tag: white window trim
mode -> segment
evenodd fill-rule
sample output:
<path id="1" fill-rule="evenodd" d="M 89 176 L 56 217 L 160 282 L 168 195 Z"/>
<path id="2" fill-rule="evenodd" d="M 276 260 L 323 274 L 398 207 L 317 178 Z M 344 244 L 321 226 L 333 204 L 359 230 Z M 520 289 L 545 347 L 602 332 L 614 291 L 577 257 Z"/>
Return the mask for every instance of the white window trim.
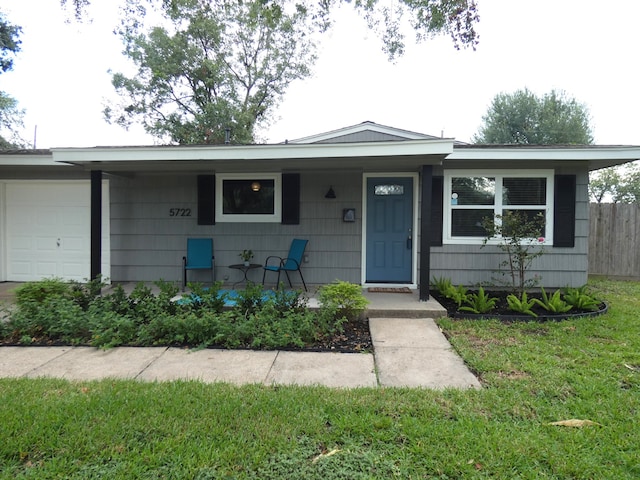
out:
<path id="1" fill-rule="evenodd" d="M 215 211 L 216 222 L 245 223 L 280 223 L 282 219 L 282 186 L 280 173 L 252 173 L 250 174 L 216 174 Z M 274 181 L 274 214 L 223 214 L 223 182 L 226 180 L 252 180 L 255 179 L 266 179 Z"/>
<path id="2" fill-rule="evenodd" d="M 444 239 L 443 244 L 479 245 L 483 243 L 484 237 L 454 237 L 451 233 L 451 219 L 452 215 L 451 194 L 451 177 L 496 177 L 496 188 L 495 203 L 493 207 L 495 213 L 500 214 L 503 210 L 501 190 L 499 192 L 502 182 L 497 180 L 504 177 L 539 178 L 547 178 L 546 201 L 546 206 L 535 205 L 518 207 L 520 209 L 545 210 L 546 235 L 543 245 L 553 245 L 554 179 L 554 171 L 549 169 L 537 170 L 514 170 L 496 169 L 494 170 L 456 170 L 446 171 L 444 175 L 443 224 Z M 501 239 L 495 238 L 490 240 L 486 243 L 496 245 L 500 243 Z M 491 204 L 477 207 L 491 209 Z"/>

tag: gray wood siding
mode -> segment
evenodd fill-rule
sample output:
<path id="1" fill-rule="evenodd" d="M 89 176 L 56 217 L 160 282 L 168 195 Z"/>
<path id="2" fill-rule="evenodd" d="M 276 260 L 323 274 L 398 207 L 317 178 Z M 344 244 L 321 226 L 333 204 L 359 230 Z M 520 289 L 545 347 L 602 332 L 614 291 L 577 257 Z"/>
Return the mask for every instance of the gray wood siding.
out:
<path id="1" fill-rule="evenodd" d="M 568 286 L 580 286 L 587 283 L 589 218 L 588 189 L 588 174 L 586 169 L 556 169 L 556 174 L 577 174 L 576 236 L 574 248 L 555 248 L 551 246 L 546 246 L 544 255 L 535 260 L 529 272 L 531 276 L 536 275 L 542 278 L 540 284 L 547 288 L 556 288 Z M 496 271 L 500 262 L 507 257 L 497 246 L 487 246 L 482 249 L 480 245 L 444 245 L 440 247 L 431 247 L 431 278 L 436 277 L 450 278 L 453 283 L 468 286 L 491 283 L 493 278 L 509 280 Z"/>
<path id="2" fill-rule="evenodd" d="M 240 272 L 227 268 L 231 264 L 240 263 L 239 251 L 250 248 L 255 253 L 252 262 L 263 264 L 268 255 L 286 256 L 292 238 L 304 238 L 310 240 L 306 252 L 308 260 L 302 268 L 307 283 L 322 284 L 338 279 L 359 283 L 361 262 L 362 199 L 361 194 L 362 177 L 360 172 L 341 173 L 339 176 L 328 172 L 311 172 L 301 174 L 301 208 L 299 225 L 283 225 L 279 223 L 218 223 L 212 226 L 197 226 L 196 175 L 137 175 L 134 179 L 116 178 L 111 184 L 112 281 L 152 281 L 161 279 L 180 282 L 187 237 L 209 237 L 214 239 L 214 251 L 216 259 L 216 280 L 239 281 Z M 346 223 L 341 220 L 343 208 L 356 208 L 356 222 Z M 169 208 L 190 208 L 192 217 L 169 217 Z M 189 280 L 208 282 L 211 272 L 190 271 Z M 262 269 L 249 272 L 249 278 L 254 281 L 262 281 Z M 338 198 L 325 200 L 324 196 L 332 185 Z M 297 274 L 292 274 L 293 285 L 301 285 Z M 266 279 L 275 282 L 275 276 Z"/>
<path id="3" fill-rule="evenodd" d="M 269 255 L 286 256 L 292 237 L 309 239 L 303 271 L 308 284 L 322 284 L 338 279 L 357 283 L 361 282 L 362 210 L 362 172 L 352 171 L 337 175 L 329 172 L 306 172 L 301 174 L 300 225 L 284 225 L 277 223 L 218 223 L 212 226 L 197 226 L 196 175 L 138 175 L 133 179 L 115 178 L 111 181 L 111 215 L 112 281 L 150 281 L 157 280 L 180 281 L 187 237 L 213 237 L 217 280 L 239 281 L 239 272 L 228 268 L 229 264 L 240 263 L 238 253 L 244 249 L 252 249 L 255 255 L 253 262 L 262 264 Z M 549 288 L 583 285 L 587 281 L 588 218 L 587 169 L 563 170 L 555 173 L 577 174 L 576 243 L 574 248 L 560 248 L 546 247 L 546 254 L 536 261 L 530 273 L 542 276 L 542 284 Z M 431 277 L 448 277 L 454 284 L 473 285 L 490 282 L 504 254 L 496 246 L 466 245 L 445 245 L 431 248 Z M 169 217 L 169 208 L 192 208 L 192 217 Z M 343 208 L 356 208 L 356 222 L 346 223 L 341 220 Z M 189 272 L 190 281 L 209 281 L 210 272 Z M 249 279 L 262 281 L 262 269 L 249 272 Z M 337 198 L 325 200 L 324 196 L 330 185 L 334 188 Z M 295 273 L 292 278 L 296 285 L 301 285 Z M 276 280 L 268 277 L 268 284 Z"/>

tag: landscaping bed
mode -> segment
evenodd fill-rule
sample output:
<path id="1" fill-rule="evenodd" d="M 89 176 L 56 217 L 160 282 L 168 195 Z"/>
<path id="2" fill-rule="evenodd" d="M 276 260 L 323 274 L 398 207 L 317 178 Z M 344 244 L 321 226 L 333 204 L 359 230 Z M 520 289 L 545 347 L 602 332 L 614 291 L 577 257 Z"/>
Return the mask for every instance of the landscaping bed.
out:
<path id="1" fill-rule="evenodd" d="M 21 345 L 40 346 L 71 345 L 110 348 L 120 346 L 169 346 L 191 348 L 211 348 L 359 352 L 370 351 L 372 347 L 368 324 L 362 315 L 367 304 L 359 286 L 345 282 L 336 282 L 322 287 L 318 295 L 320 306 L 316 312 L 308 308 L 306 297 L 299 291 L 280 290 L 265 292 L 260 285 L 249 285 L 245 290 L 234 291 L 232 297 L 217 284 L 209 288 L 190 284 L 191 293 L 178 301 L 178 287 L 166 282 L 156 282 L 161 292 L 155 295 L 147 285 L 139 284 L 129 295 L 118 285 L 105 294 L 100 294 L 104 285 L 97 281 L 83 284 L 52 279 L 24 284 L 16 292 L 16 304 L 5 321 L 0 323 L 0 345 Z"/>
<path id="2" fill-rule="evenodd" d="M 484 292 L 487 297 L 496 299 L 495 306 L 485 313 L 477 313 L 459 310 L 461 306 L 469 305 L 464 303 L 460 304 L 453 298 L 446 296 L 438 290 L 432 289 L 429 294 L 447 310 L 447 316 L 451 318 L 480 319 L 498 319 L 505 322 L 514 321 L 547 321 L 562 320 L 577 317 L 591 317 L 606 313 L 608 309 L 607 303 L 598 301 L 597 306 L 590 308 L 582 308 L 574 306 L 566 312 L 561 313 L 551 312 L 536 303 L 531 306 L 528 314 L 516 312 L 509 305 L 507 298 L 513 292 L 497 290 L 488 290 Z M 530 300 L 535 299 L 545 303 L 541 292 L 529 292 L 527 298 Z M 468 290 L 466 295 L 477 294 L 479 290 Z"/>

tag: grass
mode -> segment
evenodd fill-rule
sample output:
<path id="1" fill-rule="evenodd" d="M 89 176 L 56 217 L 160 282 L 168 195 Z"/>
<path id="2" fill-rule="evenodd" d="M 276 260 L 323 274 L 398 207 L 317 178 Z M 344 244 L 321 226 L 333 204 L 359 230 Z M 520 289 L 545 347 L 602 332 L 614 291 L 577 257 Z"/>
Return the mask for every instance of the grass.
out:
<path id="1" fill-rule="evenodd" d="M 485 385 L 481 390 L 360 389 L 336 390 L 318 387 L 282 387 L 211 385 L 194 382 L 146 383 L 131 381 L 68 382 L 60 380 L 1 379 L 0 388 L 0 478 L 196 478 L 289 478 L 293 479 L 426 478 L 640 478 L 640 337 L 637 332 L 640 315 L 640 283 L 597 281 L 591 287 L 610 304 L 609 314 L 591 319 L 541 323 L 531 322 L 507 324 L 491 321 L 464 321 L 443 319 L 439 322 L 449 339 Z M 550 422 L 575 418 L 593 420 L 601 425 L 578 428 L 551 426 Z"/>

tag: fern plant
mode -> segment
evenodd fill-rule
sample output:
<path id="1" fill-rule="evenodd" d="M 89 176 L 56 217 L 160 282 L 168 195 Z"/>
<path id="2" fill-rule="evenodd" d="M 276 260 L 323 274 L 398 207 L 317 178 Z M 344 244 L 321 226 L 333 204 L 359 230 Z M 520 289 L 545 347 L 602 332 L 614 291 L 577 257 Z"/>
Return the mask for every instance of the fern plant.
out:
<path id="1" fill-rule="evenodd" d="M 572 305 L 565 302 L 561 297 L 561 291 L 557 290 L 549 297 L 543 287 L 541 287 L 542 296 L 543 300 L 535 299 L 534 300 L 537 304 L 549 312 L 554 313 L 565 313 L 572 309 Z"/>
<path id="2" fill-rule="evenodd" d="M 462 311 L 466 311 L 477 314 L 482 314 L 487 313 L 493 309 L 494 309 L 498 299 L 494 297 L 490 297 L 484 291 L 483 287 L 480 287 L 477 293 L 468 294 L 464 302 L 464 303 L 469 304 L 458 308 Z"/>
<path id="3" fill-rule="evenodd" d="M 431 281 L 431 285 L 442 295 L 446 297 L 446 293 L 451 290 L 453 286 L 449 278 L 441 277 L 433 277 Z"/>
<path id="4" fill-rule="evenodd" d="M 456 287 L 452 284 L 450 279 L 442 277 L 438 278 L 434 277 L 431 281 L 432 286 L 444 297 L 453 300 L 459 308 L 467 298 L 467 290 L 464 286 L 460 285 Z"/>
<path id="5" fill-rule="evenodd" d="M 451 287 L 446 296 L 455 302 L 459 308 L 468 298 L 467 290 L 464 286 L 460 285 L 456 287 Z"/>
<path id="6" fill-rule="evenodd" d="M 513 294 L 508 295 L 506 299 L 509 309 L 515 312 L 530 315 L 534 317 L 538 317 L 536 313 L 532 311 L 532 307 L 536 305 L 535 299 L 528 299 L 526 291 L 523 291 L 520 298 Z"/>

